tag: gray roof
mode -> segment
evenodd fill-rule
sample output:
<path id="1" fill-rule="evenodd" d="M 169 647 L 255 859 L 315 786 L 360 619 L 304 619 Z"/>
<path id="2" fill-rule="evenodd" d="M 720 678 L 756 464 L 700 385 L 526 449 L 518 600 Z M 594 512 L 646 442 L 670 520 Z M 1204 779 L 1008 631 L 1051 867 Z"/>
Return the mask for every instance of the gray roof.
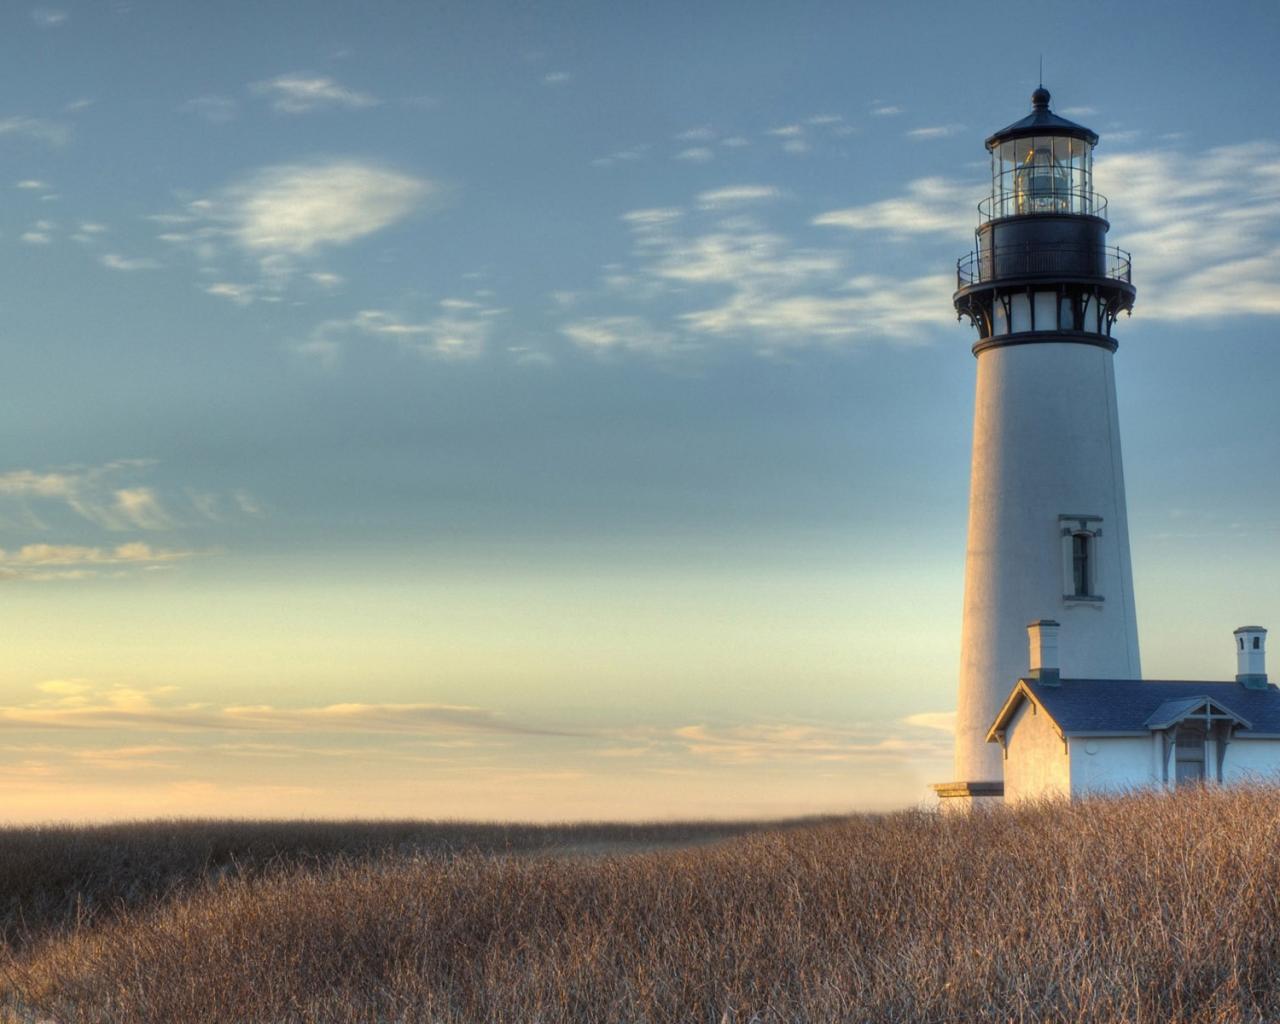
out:
<path id="1" fill-rule="evenodd" d="M 1255 690 L 1233 681 L 1180 681 L 1064 679 L 1057 685 L 1047 685 L 1038 680 L 1024 679 L 1019 682 L 991 730 L 1002 728 L 1020 701 L 1013 698 L 1024 688 L 1048 713 L 1064 735 L 1123 733 L 1142 734 L 1161 727 L 1158 722 L 1185 709 L 1184 702 L 1209 700 L 1239 718 L 1247 728 L 1241 728 L 1236 735 L 1280 735 L 1280 690 L 1273 684 Z"/>

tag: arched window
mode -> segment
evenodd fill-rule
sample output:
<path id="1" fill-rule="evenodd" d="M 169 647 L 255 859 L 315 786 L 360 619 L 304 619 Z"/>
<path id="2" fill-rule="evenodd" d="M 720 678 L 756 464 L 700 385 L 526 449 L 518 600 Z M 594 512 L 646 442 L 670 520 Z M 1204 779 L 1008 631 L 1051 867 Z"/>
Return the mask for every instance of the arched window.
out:
<path id="1" fill-rule="evenodd" d="M 1091 595 L 1091 546 L 1092 536 L 1087 533 L 1073 533 L 1072 538 L 1073 595 L 1078 597 Z"/>

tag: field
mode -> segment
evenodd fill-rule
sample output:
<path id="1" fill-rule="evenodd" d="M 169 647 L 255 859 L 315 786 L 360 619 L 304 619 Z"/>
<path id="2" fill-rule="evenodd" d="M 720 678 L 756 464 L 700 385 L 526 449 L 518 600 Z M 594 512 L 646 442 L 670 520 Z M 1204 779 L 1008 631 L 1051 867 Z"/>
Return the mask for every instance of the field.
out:
<path id="1" fill-rule="evenodd" d="M 783 824 L 521 827 L 432 824 L 157 822 L 95 828 L 0 830 L 0 987 L 6 1020 L 76 1022 L 649 1022 L 791 1022 L 1110 1021 L 1256 1022 L 1280 1020 L 1280 790 L 1260 788 L 1130 797 L 953 818 L 918 812 Z"/>

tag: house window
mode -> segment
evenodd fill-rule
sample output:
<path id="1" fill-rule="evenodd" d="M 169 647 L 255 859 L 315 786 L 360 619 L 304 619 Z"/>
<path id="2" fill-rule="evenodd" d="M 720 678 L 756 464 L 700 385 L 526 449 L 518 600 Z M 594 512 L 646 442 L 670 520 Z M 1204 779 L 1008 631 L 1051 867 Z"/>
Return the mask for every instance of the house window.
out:
<path id="1" fill-rule="evenodd" d="M 1072 594 L 1077 597 L 1090 595 L 1090 558 L 1091 536 L 1086 533 L 1074 533 L 1072 538 L 1073 589 Z"/>

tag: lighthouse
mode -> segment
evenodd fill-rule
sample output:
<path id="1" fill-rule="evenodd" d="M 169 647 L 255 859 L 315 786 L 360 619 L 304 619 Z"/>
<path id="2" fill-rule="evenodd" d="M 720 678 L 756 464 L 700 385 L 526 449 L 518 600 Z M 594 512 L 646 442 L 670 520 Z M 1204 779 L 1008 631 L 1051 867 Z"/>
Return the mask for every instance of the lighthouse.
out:
<path id="1" fill-rule="evenodd" d="M 965 808 L 1003 799 L 1003 749 L 987 735 L 1014 683 L 1027 674 L 1029 623 L 1054 640 L 1062 678 L 1136 680 L 1141 678 L 1114 373 L 1116 319 L 1135 303 L 1129 254 L 1107 244 L 1107 200 L 1093 190 L 1092 162 L 1098 134 L 1050 111 L 1050 93 L 1041 86 L 1032 95 L 1032 113 L 987 138 L 992 170 L 991 194 L 980 203 L 975 250 L 959 261 L 955 310 L 975 327 L 976 389 L 956 736 L 954 781 L 934 785 L 945 809 Z"/>

